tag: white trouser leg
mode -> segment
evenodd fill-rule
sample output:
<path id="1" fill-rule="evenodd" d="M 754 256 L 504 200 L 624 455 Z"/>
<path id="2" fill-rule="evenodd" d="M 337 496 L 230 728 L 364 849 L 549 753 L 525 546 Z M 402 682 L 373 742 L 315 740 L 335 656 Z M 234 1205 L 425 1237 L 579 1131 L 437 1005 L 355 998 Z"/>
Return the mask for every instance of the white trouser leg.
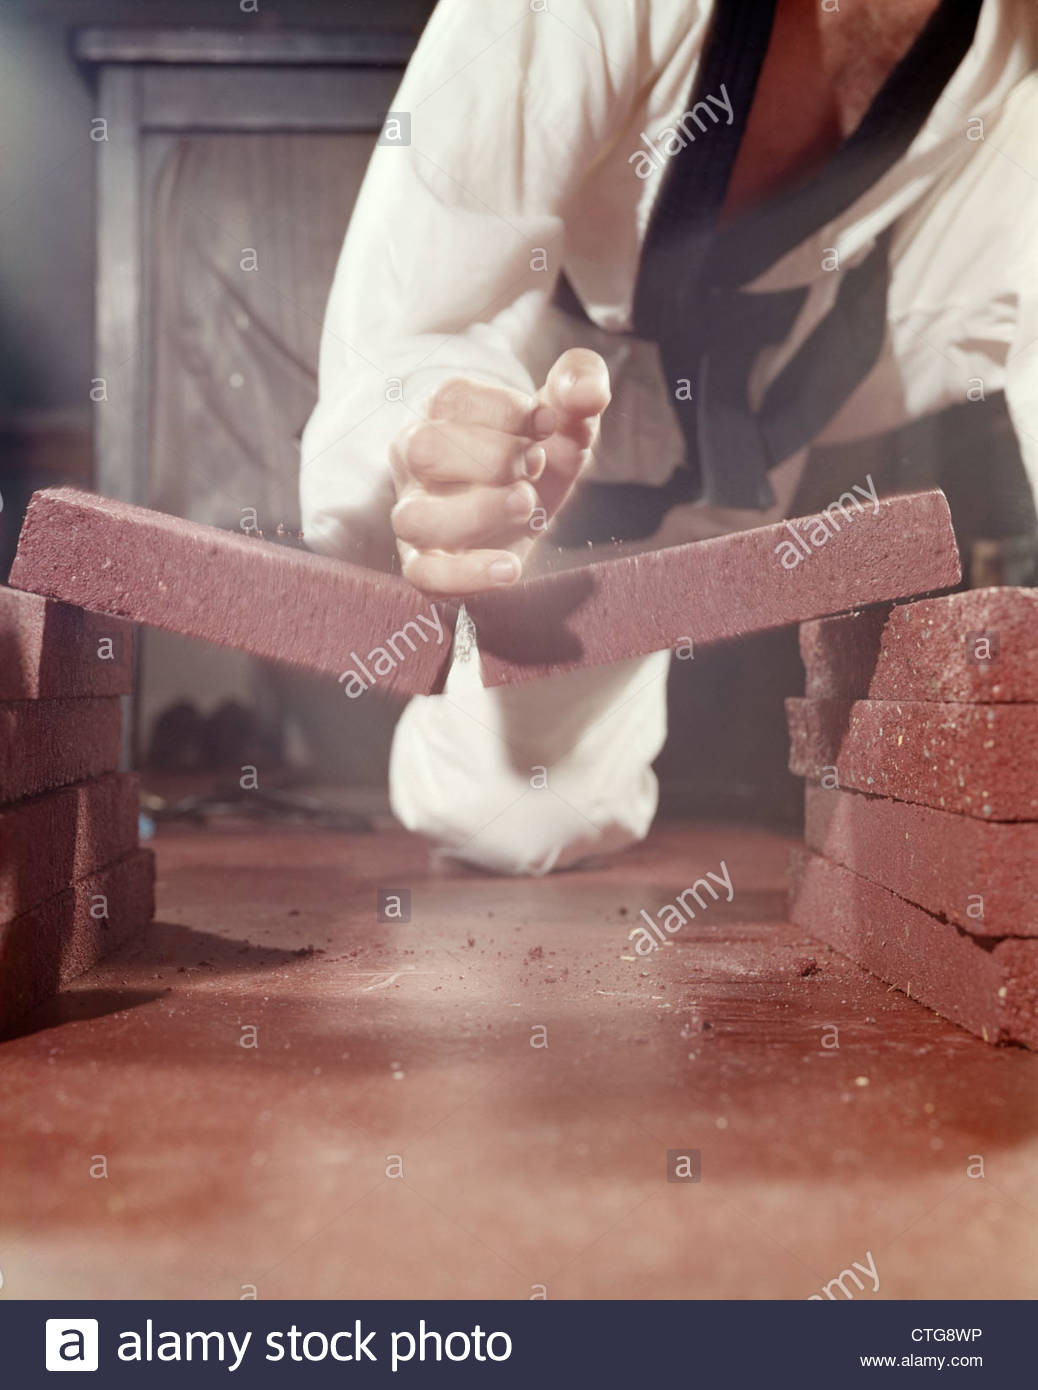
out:
<path id="1" fill-rule="evenodd" d="M 606 666 L 581 670 L 524 685 L 483 688 L 475 646 L 460 637 L 443 695 L 413 697 L 396 727 L 390 762 L 390 794 L 393 811 L 406 827 L 430 837 L 444 853 L 499 873 L 540 875 L 590 855 L 619 850 L 645 836 L 651 824 L 659 796 L 652 764 L 666 735 L 666 681 L 670 651 Z"/>

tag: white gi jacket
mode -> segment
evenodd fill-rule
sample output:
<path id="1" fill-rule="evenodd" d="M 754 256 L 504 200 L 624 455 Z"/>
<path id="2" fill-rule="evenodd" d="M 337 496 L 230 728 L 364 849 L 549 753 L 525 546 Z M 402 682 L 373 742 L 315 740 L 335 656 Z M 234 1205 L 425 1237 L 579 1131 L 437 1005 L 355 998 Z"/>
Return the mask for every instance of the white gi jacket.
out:
<path id="1" fill-rule="evenodd" d="M 661 180 L 634 158 L 685 110 L 712 9 L 709 0 L 556 0 L 546 9 L 524 0 L 440 0 L 392 107 L 411 116 L 410 144 L 377 146 L 352 218 L 329 300 L 321 351 L 319 402 L 304 433 L 301 466 L 302 521 L 309 544 L 321 552 L 382 563 L 391 552 L 388 441 L 421 412 L 422 401 L 447 377 L 464 375 L 533 393 L 558 353 L 571 345 L 593 346 L 609 363 L 614 391 L 595 464 L 596 479 L 661 484 L 684 455 L 654 345 L 628 336 L 641 246 Z M 758 398 L 828 310 L 844 270 L 863 260 L 878 233 L 892 225 L 887 340 L 875 365 L 815 443 L 840 443 L 886 431 L 973 396 L 1004 390 L 1032 487 L 1038 495 L 1038 23 L 1033 0 L 984 0 L 973 44 L 904 156 L 842 215 L 810 236 L 750 286 L 768 291 L 806 285 L 809 295 L 786 343 L 760 354 L 751 378 L 751 397 Z M 650 766 L 664 739 L 667 654 L 504 691 L 482 689 L 472 654 L 455 662 L 445 695 L 412 700 L 398 725 L 391 765 L 391 797 L 399 818 L 457 856 L 505 872 L 542 872 L 643 836 L 656 809 L 656 782 Z M 804 460 L 795 455 L 772 472 L 778 504 L 766 514 L 678 505 L 652 539 L 659 546 L 779 519 L 786 512 Z M 562 266 L 594 325 L 577 326 L 549 304 Z"/>

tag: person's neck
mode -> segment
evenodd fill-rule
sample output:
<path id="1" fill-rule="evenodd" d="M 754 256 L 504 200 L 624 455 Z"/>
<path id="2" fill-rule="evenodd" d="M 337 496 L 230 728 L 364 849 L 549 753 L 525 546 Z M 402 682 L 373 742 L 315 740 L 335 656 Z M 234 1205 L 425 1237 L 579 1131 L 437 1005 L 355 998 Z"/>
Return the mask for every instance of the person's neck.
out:
<path id="1" fill-rule="evenodd" d="M 821 75 L 831 92 L 844 138 L 853 132 L 894 68 L 906 55 L 942 0 L 836 0 L 839 10 L 824 5 L 822 0 L 778 0 L 776 20 L 783 9 L 796 12 L 800 26 L 815 25 Z"/>
<path id="2" fill-rule="evenodd" d="M 894 68 L 907 53 L 941 0 L 838 0 L 838 11 L 824 0 L 777 0 L 770 41 L 722 213 L 724 221 L 820 168 L 856 128 Z"/>

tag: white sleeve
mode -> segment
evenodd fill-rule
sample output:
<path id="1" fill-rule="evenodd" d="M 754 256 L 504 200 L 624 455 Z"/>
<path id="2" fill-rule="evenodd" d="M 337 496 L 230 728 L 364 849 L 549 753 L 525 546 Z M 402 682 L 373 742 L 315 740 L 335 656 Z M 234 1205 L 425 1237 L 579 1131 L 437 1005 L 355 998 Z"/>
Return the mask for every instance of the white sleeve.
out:
<path id="1" fill-rule="evenodd" d="M 1016 329 L 1006 362 L 1005 391 L 1007 405 L 1036 507 L 1038 507 L 1038 195 L 1033 199 L 1031 216 L 1025 219 L 1029 244 L 1024 255 L 1016 289 L 1017 307 Z"/>
<path id="2" fill-rule="evenodd" d="M 440 382 L 459 373 L 526 391 L 535 389 L 527 365 L 562 262 L 566 218 L 578 214 L 578 187 L 637 99 L 637 6 L 606 0 L 588 0 L 555 15 L 522 0 L 440 0 L 391 108 L 410 120 L 409 144 L 376 146 L 349 227 L 331 290 L 320 350 L 319 401 L 303 434 L 300 485 L 304 532 L 312 549 L 378 563 L 392 553 L 388 517 L 392 499 L 387 447 L 395 434 L 419 415 L 422 402 Z"/>

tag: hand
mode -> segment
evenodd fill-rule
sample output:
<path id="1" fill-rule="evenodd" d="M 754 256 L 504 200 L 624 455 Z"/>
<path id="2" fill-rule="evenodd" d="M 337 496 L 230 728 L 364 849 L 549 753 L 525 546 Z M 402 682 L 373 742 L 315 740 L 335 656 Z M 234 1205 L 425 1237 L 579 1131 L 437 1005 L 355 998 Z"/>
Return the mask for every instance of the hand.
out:
<path id="1" fill-rule="evenodd" d="M 589 465 L 604 411 L 610 400 L 608 369 L 600 354 L 575 347 L 558 357 L 536 397 L 460 378 L 447 382 L 436 391 L 426 407 L 425 419 L 407 427 L 393 442 L 390 457 L 398 499 L 391 516 L 405 578 L 421 590 L 438 594 L 464 595 L 514 583 L 521 573 L 523 557 L 567 498 L 581 472 Z"/>

